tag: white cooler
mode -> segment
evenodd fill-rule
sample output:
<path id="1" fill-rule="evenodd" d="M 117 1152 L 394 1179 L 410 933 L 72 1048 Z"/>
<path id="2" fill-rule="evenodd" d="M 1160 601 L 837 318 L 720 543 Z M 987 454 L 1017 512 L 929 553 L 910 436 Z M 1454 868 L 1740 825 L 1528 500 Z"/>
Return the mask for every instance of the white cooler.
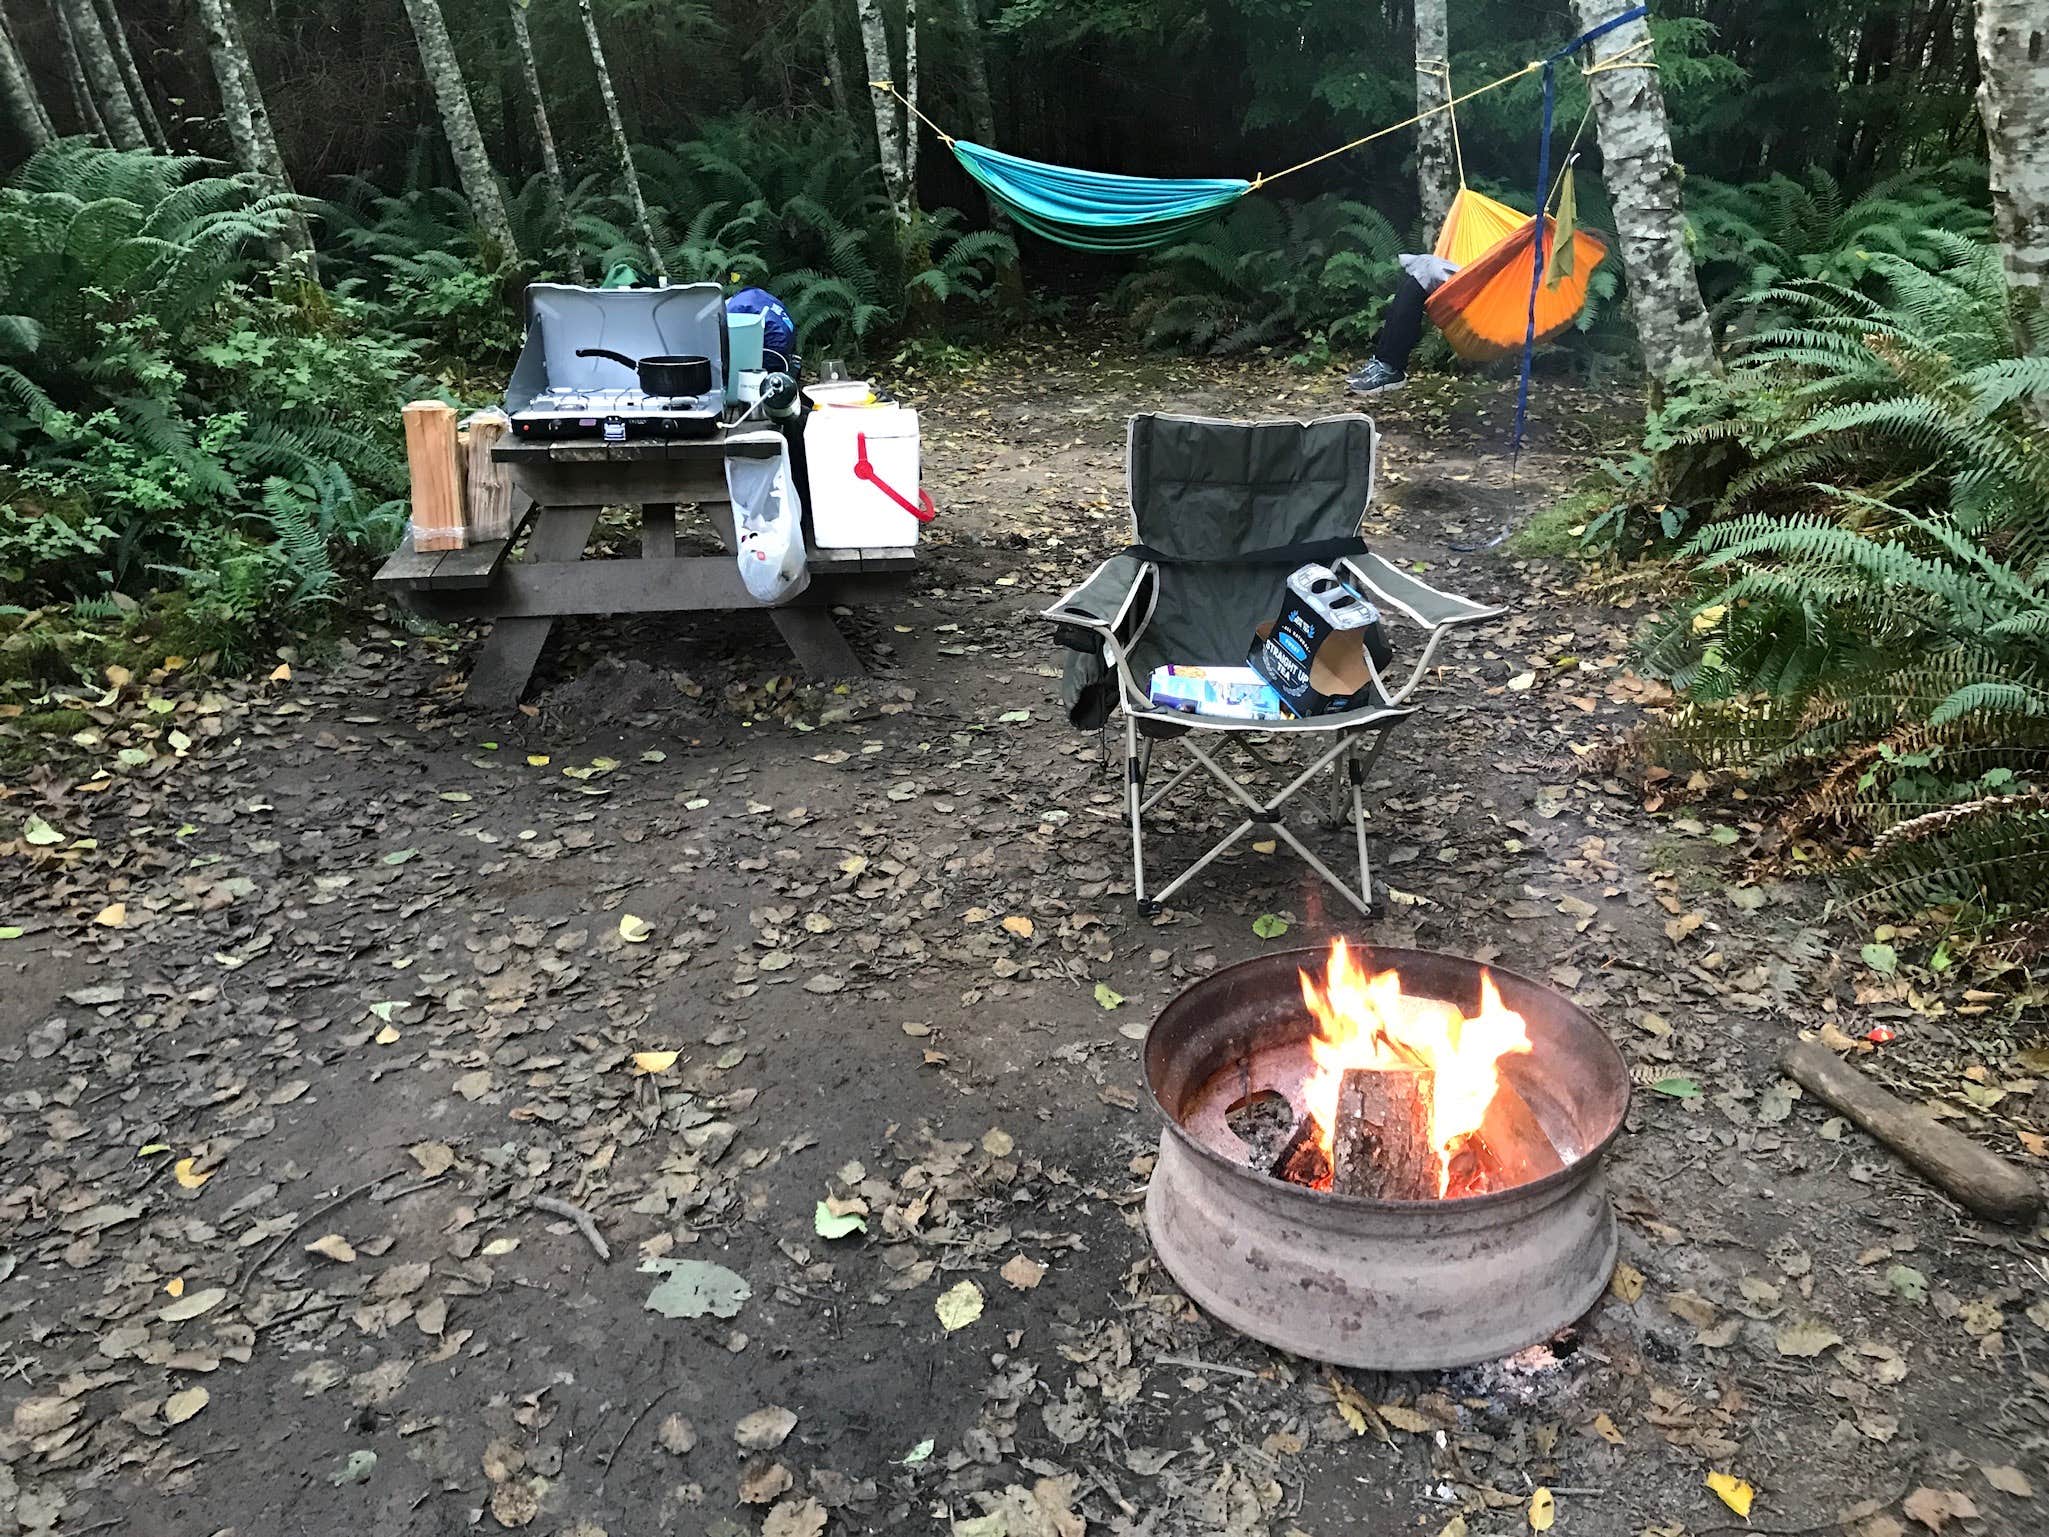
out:
<path id="1" fill-rule="evenodd" d="M 892 404 L 863 407 L 823 407 L 808 413 L 803 441 L 808 466 L 813 544 L 820 549 L 913 547 L 918 541 L 921 523 L 882 487 L 886 486 L 914 505 L 927 505 L 921 497 L 918 417 L 916 411 Z M 856 474 L 864 442 L 868 464 L 880 484 Z"/>

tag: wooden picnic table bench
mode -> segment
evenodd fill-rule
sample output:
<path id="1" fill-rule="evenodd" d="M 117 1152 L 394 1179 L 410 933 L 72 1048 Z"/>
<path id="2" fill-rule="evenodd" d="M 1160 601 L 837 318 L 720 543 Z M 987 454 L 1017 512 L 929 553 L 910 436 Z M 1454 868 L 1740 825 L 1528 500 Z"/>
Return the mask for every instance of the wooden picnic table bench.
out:
<path id="1" fill-rule="evenodd" d="M 733 519 L 723 466 L 727 456 L 776 453 L 774 429 L 726 430 L 709 439 L 606 442 L 584 439 L 502 443 L 492 457 L 511 466 L 514 484 L 511 536 L 445 552 L 416 551 L 410 538 L 381 566 L 372 583 L 431 620 L 491 620 L 491 630 L 466 684 L 465 699 L 492 708 L 517 704 L 557 619 L 573 616 L 726 611 L 763 608 L 743 584 L 733 553 Z M 861 676 L 863 669 L 830 612 L 830 605 L 878 601 L 900 590 L 917 566 L 917 550 L 906 548 L 808 550 L 811 584 L 794 602 L 765 610 L 807 675 L 822 678 Z M 604 507 L 638 508 L 641 521 L 639 554 L 585 559 L 586 546 Z M 727 553 L 709 556 L 678 553 L 678 509 L 693 505 L 705 512 Z"/>

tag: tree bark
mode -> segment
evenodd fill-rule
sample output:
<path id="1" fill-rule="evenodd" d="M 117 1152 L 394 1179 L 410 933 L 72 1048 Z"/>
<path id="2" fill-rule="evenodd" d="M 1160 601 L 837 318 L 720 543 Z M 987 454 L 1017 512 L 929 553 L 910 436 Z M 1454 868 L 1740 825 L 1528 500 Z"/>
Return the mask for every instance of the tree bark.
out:
<path id="1" fill-rule="evenodd" d="M 906 179 L 902 129 L 895 98 L 873 88 L 873 83 L 893 79 L 887 35 L 879 0 L 856 0 L 867 70 L 869 94 L 873 108 L 881 172 L 888 197 L 900 223 L 909 226 L 911 215 Z"/>
<path id="2" fill-rule="evenodd" d="M 520 254 L 502 194 L 438 0 L 404 0 L 427 78 L 433 91 L 466 200 L 487 237 L 500 248 L 504 256 L 516 261 Z"/>
<path id="3" fill-rule="evenodd" d="M 1682 174 L 1674 161 L 1658 74 L 1654 68 L 1597 68 L 1628 50 L 1628 65 L 1653 63 L 1648 28 L 1640 19 L 1609 32 L 1592 46 L 1597 69 L 1590 79 L 1603 162 L 1602 176 L 1612 201 L 1640 346 L 1656 400 L 1670 386 L 1717 369 L 1713 343 L 1686 231 L 1681 195 Z M 1574 0 L 1582 28 L 1591 29 L 1624 12 L 1628 0 Z"/>
<path id="4" fill-rule="evenodd" d="M 4 17 L 0 15 L 0 94 L 5 96 L 9 114 L 17 129 L 32 151 L 52 142 L 56 136 L 54 126 L 36 88 L 33 78 L 15 44 Z"/>
<path id="5" fill-rule="evenodd" d="M 532 0 L 507 0 L 524 83 L 531 102 L 534 125 L 542 159 L 544 179 L 556 207 L 562 235 L 581 273 L 581 255 L 570 218 L 567 184 L 545 103 L 527 21 L 527 9 Z"/>
<path id="6" fill-rule="evenodd" d="M 1434 242 L 1444 223 L 1458 186 L 1450 113 L 1438 110 L 1418 123 L 1417 172 L 1425 240 Z M 1416 110 L 1421 114 L 1448 102 L 1448 0 L 1414 0 Z"/>
<path id="7" fill-rule="evenodd" d="M 231 0 L 197 0 L 202 28 L 221 100 L 223 117 L 237 164 L 267 187 L 288 194 L 294 193 Z M 285 253 L 310 255 L 313 248 L 310 230 L 303 213 L 295 213 L 286 230 Z"/>
<path id="8" fill-rule="evenodd" d="M 1976 95 L 1988 145 L 1995 220 L 2000 239 L 2015 343 L 2021 351 L 2035 356 L 2049 350 L 2049 19 L 2038 0 L 1978 0 L 1976 32 L 1981 79 Z M 2036 422 L 2049 427 L 2049 404 L 2036 394 L 2028 404 Z"/>
<path id="9" fill-rule="evenodd" d="M 81 133 L 103 145 L 111 144 L 112 140 L 95 101 L 81 62 L 70 13 L 60 2 L 56 7 L 59 43 L 66 70 L 66 75 Z"/>
<path id="10" fill-rule="evenodd" d="M 60 0 L 69 28 L 71 38 L 101 120 L 115 148 L 148 150 L 149 143 L 92 0 Z"/>
<path id="11" fill-rule="evenodd" d="M 590 53 L 597 76 L 611 134 L 634 216 L 640 227 L 656 276 L 665 281 L 667 275 L 631 153 L 611 75 L 605 59 L 590 0 L 579 0 L 579 7 Z"/>
<path id="12" fill-rule="evenodd" d="M 919 104 L 919 73 L 917 0 L 904 0 L 905 58 L 905 96 L 907 103 L 904 118 L 904 179 L 907 196 L 914 209 L 917 205 L 918 157 L 921 142 L 920 123 L 917 115 Z"/>
<path id="13" fill-rule="evenodd" d="M 112 0 L 98 0 L 100 20 L 111 44 L 122 79 L 150 144 L 160 152 L 169 153 L 170 146 L 139 70 L 123 24 Z"/>

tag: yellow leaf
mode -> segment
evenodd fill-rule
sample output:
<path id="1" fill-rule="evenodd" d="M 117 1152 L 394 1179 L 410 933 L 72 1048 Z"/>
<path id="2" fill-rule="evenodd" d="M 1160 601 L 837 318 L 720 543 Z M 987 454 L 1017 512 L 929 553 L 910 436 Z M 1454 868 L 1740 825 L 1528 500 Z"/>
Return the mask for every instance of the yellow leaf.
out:
<path id="1" fill-rule="evenodd" d="M 401 1038 L 400 1033 L 395 1027 L 387 1024 L 378 1032 L 374 1038 L 376 1044 L 387 1046 L 395 1043 Z"/>
<path id="2" fill-rule="evenodd" d="M 1751 1509 L 1755 1491 L 1749 1483 L 1730 1474 L 1711 1470 L 1705 1477 L 1705 1484 L 1734 1512 L 1747 1518 Z"/>
<path id="3" fill-rule="evenodd" d="M 641 1072 L 647 1074 L 656 1074 L 668 1071 L 678 1061 L 680 1053 L 674 1050 L 662 1051 L 634 1052 L 632 1059 L 634 1066 Z"/>
<path id="4" fill-rule="evenodd" d="M 630 913 L 622 916 L 619 923 L 619 932 L 621 939 L 629 943 L 643 943 L 650 937 L 651 926 L 644 920 Z"/>
<path id="5" fill-rule="evenodd" d="M 540 767 L 549 765 L 550 756 L 546 754 L 529 754 L 525 761 L 531 766 Z"/>
<path id="6" fill-rule="evenodd" d="M 1603 1439 L 1613 1445 L 1620 1445 L 1624 1443 L 1625 1438 L 1606 1411 L 1595 1414 L 1590 1427 Z"/>
<path id="7" fill-rule="evenodd" d="M 1527 691 L 1533 687 L 1536 680 L 1535 672 L 1527 670 L 1512 677 L 1507 684 L 1508 690 L 1518 692 Z"/>
<path id="8" fill-rule="evenodd" d="M 171 1395 L 165 1402 L 163 1413 L 167 1423 L 174 1426 L 185 1422 L 203 1410 L 210 1400 L 210 1393 L 205 1387 L 193 1387 Z"/>
<path id="9" fill-rule="evenodd" d="M 1691 620 L 1691 627 L 1696 634 L 1704 634 L 1715 629 L 1727 612 L 1726 605 L 1717 604 L 1705 607 L 1698 611 Z"/>
<path id="10" fill-rule="evenodd" d="M 164 1289 L 167 1295 L 176 1298 L 183 1296 L 185 1285 L 182 1277 L 174 1277 L 165 1283 Z"/>
<path id="11" fill-rule="evenodd" d="M 173 1167 L 174 1176 L 177 1182 L 182 1188 L 195 1190 L 201 1187 L 211 1179 L 212 1171 L 201 1173 L 194 1171 L 197 1159 L 193 1157 L 186 1157 L 176 1161 Z"/>
<path id="12" fill-rule="evenodd" d="M 941 1295 L 936 1301 L 935 1310 L 943 1328 L 950 1333 L 971 1324 L 982 1316 L 985 1298 L 973 1281 L 963 1280 Z"/>
<path id="13" fill-rule="evenodd" d="M 1529 1504 L 1527 1516 L 1530 1529 L 1537 1532 L 1545 1532 L 1551 1529 L 1555 1520 L 1555 1499 L 1549 1487 L 1539 1486 L 1533 1493 Z"/>
<path id="14" fill-rule="evenodd" d="M 518 1239 L 508 1237 L 500 1237 L 490 1241 L 483 1246 L 480 1252 L 484 1257 L 498 1257 L 516 1250 L 518 1246 Z"/>
<path id="15" fill-rule="evenodd" d="M 1034 932 L 1034 923 L 1029 917 L 1018 915 L 1004 917 L 1001 926 L 1008 932 L 1020 938 L 1031 938 Z"/>
<path id="16" fill-rule="evenodd" d="M 1430 1434 L 1437 1429 L 1437 1424 L 1426 1416 L 1407 1406 L 1395 1404 L 1383 1404 L 1378 1406 L 1379 1417 L 1393 1428 L 1411 1434 Z"/>
<path id="17" fill-rule="evenodd" d="M 1645 1278 L 1642 1272 L 1626 1261 L 1620 1261 L 1616 1266 L 1611 1281 L 1610 1290 L 1618 1299 L 1626 1304 L 1634 1304 L 1642 1297 L 1645 1287 Z"/>
<path id="18" fill-rule="evenodd" d="M 293 676 L 289 664 L 282 663 L 268 674 L 269 681 L 280 682 L 290 682 Z"/>
<path id="19" fill-rule="evenodd" d="M 104 674 L 109 684 L 118 689 L 132 681 L 132 674 L 129 669 L 118 664 L 110 664 L 104 668 Z"/>
<path id="20" fill-rule="evenodd" d="M 127 924 L 127 914 L 125 903 L 116 902 L 108 905 L 99 911 L 94 921 L 98 925 L 113 928 L 121 928 Z"/>

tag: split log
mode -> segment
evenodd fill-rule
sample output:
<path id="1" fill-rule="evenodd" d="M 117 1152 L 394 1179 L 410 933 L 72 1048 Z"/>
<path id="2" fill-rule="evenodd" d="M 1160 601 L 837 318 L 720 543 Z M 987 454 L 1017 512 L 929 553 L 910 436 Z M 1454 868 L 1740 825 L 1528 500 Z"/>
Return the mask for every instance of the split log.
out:
<path id="1" fill-rule="evenodd" d="M 509 418 L 500 410 L 483 410 L 464 418 L 459 433 L 462 445 L 468 539 L 478 543 L 510 538 L 513 488 L 510 465 L 493 460 L 492 453 L 509 431 Z"/>
<path id="2" fill-rule="evenodd" d="M 2032 1176 L 1916 1107 L 1887 1092 L 1818 1041 L 1795 1041 L 1785 1047 L 1778 1062 L 1784 1073 L 1880 1141 L 1910 1165 L 1971 1210 L 2000 1222 L 2019 1223 L 2030 1220 L 2041 1206 L 2041 1187 Z"/>
<path id="3" fill-rule="evenodd" d="M 455 408 L 437 400 L 410 401 L 402 409 L 411 493 L 413 548 L 422 551 L 458 550 L 465 547 L 462 463 L 458 452 Z"/>
<path id="4" fill-rule="evenodd" d="M 1522 1095 L 1504 1074 L 1480 1127 L 1466 1138 L 1450 1161 L 1449 1195 L 1477 1195 L 1528 1183 L 1563 1169 L 1565 1161 Z"/>
<path id="5" fill-rule="evenodd" d="M 1388 1200 L 1427 1200 L 1439 1197 L 1440 1164 L 1430 1137 L 1430 1109 L 1435 1073 L 1421 1070 L 1348 1070 L 1341 1075 L 1333 1151 L 1332 1193 Z"/>
<path id="6" fill-rule="evenodd" d="M 1272 1163 L 1269 1172 L 1273 1178 L 1315 1189 L 1329 1189 L 1332 1177 L 1331 1162 L 1322 1145 L 1314 1119 L 1305 1115 Z"/>

